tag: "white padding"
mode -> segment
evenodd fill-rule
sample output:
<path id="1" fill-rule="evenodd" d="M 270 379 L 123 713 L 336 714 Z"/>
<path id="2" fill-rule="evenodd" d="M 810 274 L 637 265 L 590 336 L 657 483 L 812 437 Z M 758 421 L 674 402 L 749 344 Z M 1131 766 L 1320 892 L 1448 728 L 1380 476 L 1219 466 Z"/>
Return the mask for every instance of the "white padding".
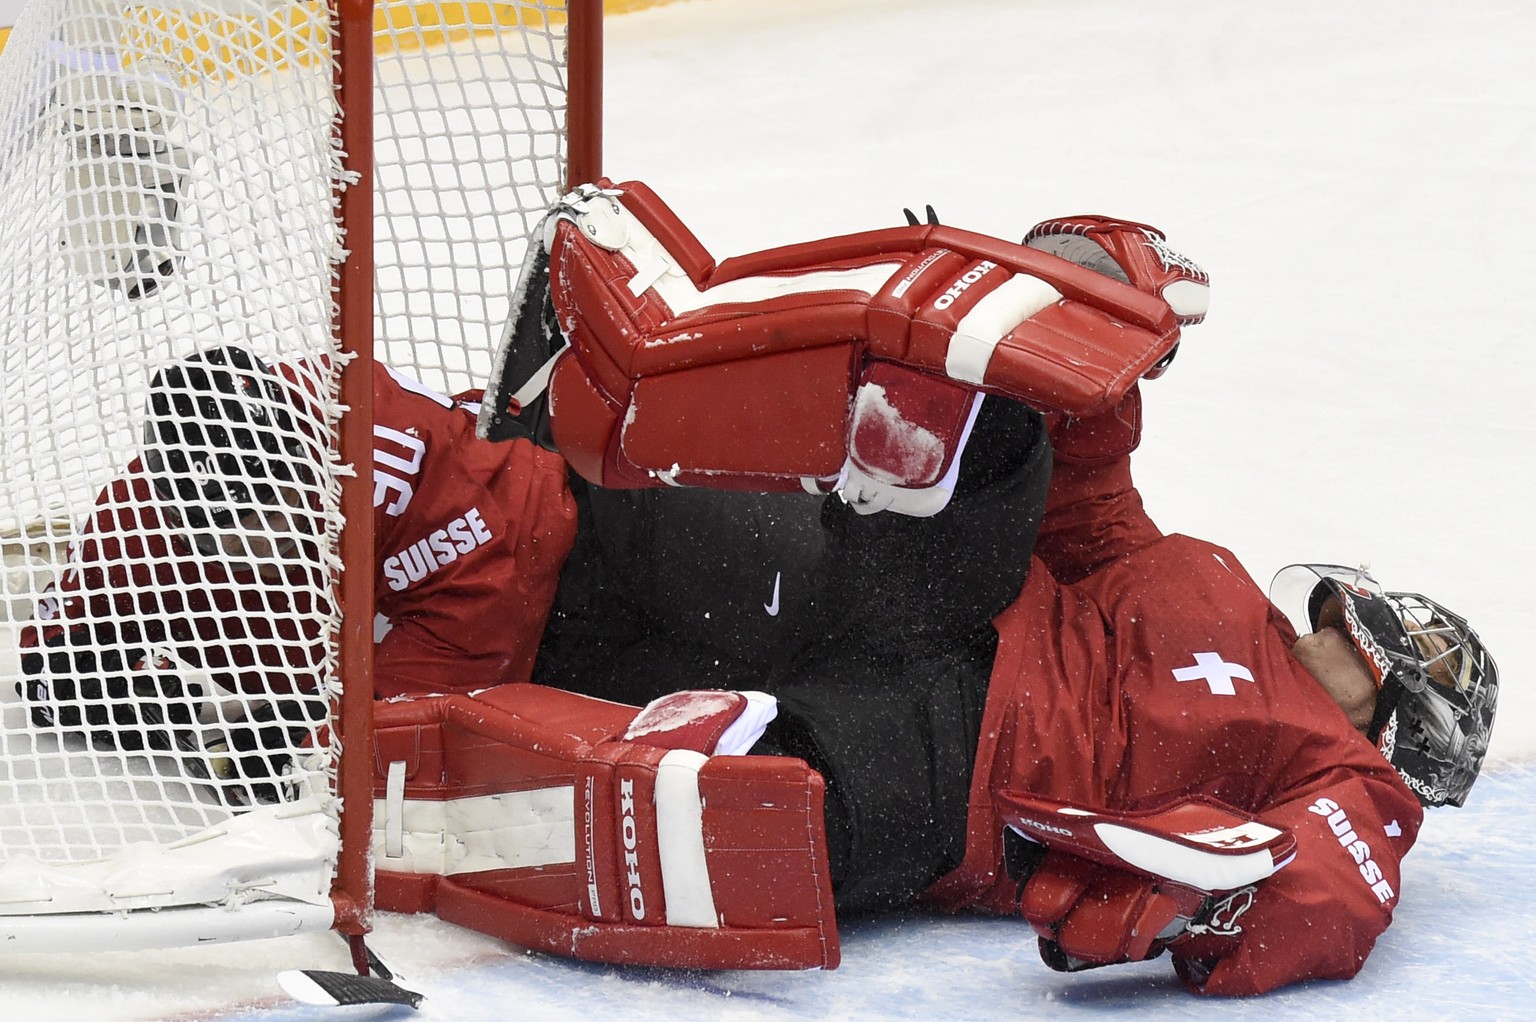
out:
<path id="1" fill-rule="evenodd" d="M 1106 847 L 1128 863 L 1145 871 L 1206 891 L 1223 891 L 1234 890 L 1269 877 L 1279 868 L 1268 850 L 1237 854 L 1201 851 L 1139 831 L 1108 823 L 1098 823 L 1093 830 Z M 1273 828 L 1263 828 L 1272 836 Z M 1241 828 L 1231 828 L 1235 834 Z"/>
<path id="2" fill-rule="evenodd" d="M 740 278 L 700 291 L 685 274 L 679 278 L 663 277 L 655 287 L 675 314 L 725 304 L 750 303 L 793 294 L 838 291 L 856 291 L 871 295 L 878 293 L 894 273 L 902 266 L 898 263 L 881 263 L 852 269 L 816 271 L 794 275 Z"/>
<path id="3" fill-rule="evenodd" d="M 388 768 L 386 783 L 386 795 L 382 809 L 385 837 L 385 856 L 391 858 L 403 857 L 403 821 L 404 795 L 407 764 L 403 761 L 392 761 Z"/>
<path id="4" fill-rule="evenodd" d="M 1172 310 L 1177 316 L 1189 318 L 1205 316 L 1209 311 L 1210 295 L 1209 285 L 1202 282 L 1185 279 L 1178 279 L 1167 285 L 1162 292 L 1162 296 Z"/>
<path id="5" fill-rule="evenodd" d="M 655 788 L 658 851 L 662 875 L 668 925 L 717 929 L 719 921 L 714 902 L 703 838 L 702 803 L 698 785 L 698 771 L 709 758 L 692 750 L 672 750 L 658 763 Z"/>
<path id="6" fill-rule="evenodd" d="M 403 799 L 398 809 L 402 829 L 399 855 L 390 855 L 387 831 L 380 825 L 393 811 L 387 803 L 375 800 L 374 854 L 377 868 L 394 871 L 443 875 L 529 867 L 570 862 L 575 860 L 574 789 L 571 785 L 448 800 Z"/>
<path id="7" fill-rule="evenodd" d="M 1014 329 L 1031 317 L 1061 300 L 1061 293 L 1045 281 L 1026 274 L 1017 274 L 988 294 L 958 323 L 946 355 L 946 373 L 955 380 L 975 384 L 981 384 L 997 344 Z"/>
<path id="8" fill-rule="evenodd" d="M 44 862 L 26 854 L 14 855 L 0 865 L 0 916 L 45 914 L 119 912 L 196 904 L 237 906 L 254 897 L 291 899 L 328 907 L 332 872 L 340 841 L 334 800 L 320 796 L 283 805 L 258 807 L 176 842 L 164 845 L 146 842 L 129 845 L 105 859 L 74 862 Z"/>
<path id="9" fill-rule="evenodd" d="M 236 909 L 225 906 L 200 906 L 108 913 L 77 913 L 16 917 L 0 915 L 0 954 L 23 953 L 74 954 L 87 951 L 126 951 L 184 947 L 291 936 L 299 933 L 329 930 L 335 923 L 332 904 L 311 904 L 282 900 L 248 902 Z"/>
<path id="10" fill-rule="evenodd" d="M 759 691 L 744 690 L 740 693 L 747 701 L 747 705 L 740 716 L 727 727 L 716 743 L 714 755 L 746 755 L 762 736 L 768 726 L 777 716 L 777 698 Z"/>
<path id="11" fill-rule="evenodd" d="M 638 270 L 627 286 L 637 296 L 652 288 L 675 315 L 724 304 L 753 303 L 787 295 L 831 291 L 855 291 L 874 296 L 904 265 L 899 261 L 842 270 L 829 270 L 792 274 L 740 278 L 701 291 L 674 258 L 636 216 L 615 202 L 616 211 L 604 203 L 593 203 L 590 209 L 572 217 L 584 237 L 626 257 Z M 596 232 L 585 229 L 590 225 Z"/>

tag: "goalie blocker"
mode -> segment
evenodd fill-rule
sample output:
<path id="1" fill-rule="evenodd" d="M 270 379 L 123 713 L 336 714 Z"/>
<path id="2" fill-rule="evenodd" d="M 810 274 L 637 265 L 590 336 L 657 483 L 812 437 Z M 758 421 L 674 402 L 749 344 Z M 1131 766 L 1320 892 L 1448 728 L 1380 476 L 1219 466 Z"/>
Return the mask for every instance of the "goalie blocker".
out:
<path id="1" fill-rule="evenodd" d="M 519 945 L 584 960 L 688 968 L 834 968 L 840 956 L 824 837 L 822 777 L 797 758 L 724 754 L 750 747 L 772 714 L 772 699 L 756 694 L 690 691 L 661 698 L 644 710 L 538 686 L 509 684 L 477 693 L 383 702 L 376 707 L 375 858 L 379 909 L 435 913 L 441 918 Z"/>

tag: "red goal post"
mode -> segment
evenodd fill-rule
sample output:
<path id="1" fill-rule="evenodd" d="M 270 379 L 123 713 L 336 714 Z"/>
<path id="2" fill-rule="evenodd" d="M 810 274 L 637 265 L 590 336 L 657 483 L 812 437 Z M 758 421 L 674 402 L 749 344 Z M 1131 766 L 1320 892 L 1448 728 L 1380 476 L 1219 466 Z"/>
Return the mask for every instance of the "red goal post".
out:
<path id="1" fill-rule="evenodd" d="M 0 360 L 0 550 L 6 562 L 0 670 L 0 952 L 161 946 L 264 937 L 330 926 L 352 936 L 367 932 L 371 915 L 373 586 L 371 364 L 376 359 L 444 394 L 483 384 L 532 224 L 569 184 L 598 177 L 601 162 L 602 0 L 290 3 L 273 0 L 182 0 L 140 5 L 97 0 L 31 0 L 0 57 Z M 314 564 L 284 564 L 281 594 L 264 582 L 230 584 L 227 563 L 183 572 L 141 555 L 157 541 L 185 554 L 152 508 L 161 495 L 110 486 L 132 476 L 140 450 L 149 380 L 167 361 L 232 343 L 273 364 L 297 365 L 301 427 L 320 438 L 324 468 L 311 496 L 325 518 Z M 330 719 L 290 730 L 280 784 L 209 772 L 209 750 L 255 733 L 283 685 L 310 677 L 334 707 Z M 37 721 L 36 705 L 89 718 L 79 656 L 129 679 L 133 719 L 71 730 Z M 314 638 L 312 658 L 271 663 L 273 646 L 241 652 L 262 631 Z M 101 542 L 103 519 L 157 535 L 137 546 Z M 168 620 L 202 601 L 225 623 L 186 630 Z M 132 670 L 153 661 L 175 683 L 143 693 Z M 75 603 L 53 590 L 75 569 Z"/>
<path id="2" fill-rule="evenodd" d="M 359 355 L 342 374 L 342 401 L 355 409 L 371 407 L 370 377 L 374 332 L 372 84 L 373 42 L 379 8 L 370 0 L 338 0 L 338 22 L 341 41 L 336 88 L 344 114 L 341 130 L 344 151 L 365 156 L 346 160 L 348 170 L 357 175 L 358 187 L 343 189 L 339 199 L 342 221 L 354 237 L 365 232 L 369 242 L 350 245 L 353 254 L 341 264 L 336 329 L 341 349 Z M 341 721 L 345 730 L 364 733 L 370 755 L 343 757 L 338 785 L 345 805 L 364 808 L 341 813 L 342 845 L 334 891 L 337 928 L 348 935 L 366 932 L 372 904 L 373 775 L 371 686 L 351 685 L 344 689 Z M 567 188 L 600 177 L 602 132 L 602 0 L 567 0 L 565 170 L 562 185 Z M 340 645 L 342 674 L 348 678 L 372 678 L 374 576 L 353 572 L 339 580 L 342 606 L 369 608 L 368 614 L 345 616 Z M 370 523 L 373 498 L 371 480 L 372 448 L 371 413 L 344 419 L 339 440 L 341 460 L 358 468 L 343 485 L 342 511 L 349 521 Z M 345 530 L 340 539 L 342 563 L 370 563 L 374 557 L 371 528 Z M 360 78 L 371 83 L 365 91 L 355 87 Z M 509 253 L 506 269 L 520 265 Z"/>

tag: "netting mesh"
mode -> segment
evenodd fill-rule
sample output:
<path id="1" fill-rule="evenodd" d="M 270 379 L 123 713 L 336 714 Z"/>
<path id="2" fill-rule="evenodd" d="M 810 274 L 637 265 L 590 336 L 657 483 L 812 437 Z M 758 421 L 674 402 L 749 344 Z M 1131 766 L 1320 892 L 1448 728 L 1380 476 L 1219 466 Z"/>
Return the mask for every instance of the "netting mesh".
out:
<path id="1" fill-rule="evenodd" d="M 564 107 L 565 73 L 562 9 L 533 3 L 482 6 L 463 12 L 451 5 L 402 5 L 388 9 L 398 27 L 381 31 L 376 49 L 375 186 L 379 358 L 411 372 L 424 384 L 449 394 L 483 384 L 505 321 L 528 233 L 562 189 L 565 162 Z"/>
<path id="2" fill-rule="evenodd" d="M 107 860 L 141 841 L 166 846 L 273 805 L 336 815 L 326 716 L 340 687 L 334 638 L 343 609 L 334 604 L 340 475 L 336 454 L 338 354 L 333 337 L 335 270 L 346 240 L 335 219 L 340 174 L 330 12 L 323 4 L 228 0 L 145 7 L 86 0 L 33 0 L 0 55 L 0 545 L 6 566 L 0 672 L 0 915 L 47 911 L 37 866 Z M 562 3 L 391 4 L 375 10 L 375 357 L 448 394 L 482 383 L 500 333 L 529 229 L 563 186 L 566 70 Z M 154 905 L 208 897 L 206 886 L 178 894 L 172 881 Z M 300 843 L 325 877 L 332 847 Z M 180 423 L 167 452 L 153 459 L 168 418 Z M 107 889 L 94 908 L 141 907 Z"/>

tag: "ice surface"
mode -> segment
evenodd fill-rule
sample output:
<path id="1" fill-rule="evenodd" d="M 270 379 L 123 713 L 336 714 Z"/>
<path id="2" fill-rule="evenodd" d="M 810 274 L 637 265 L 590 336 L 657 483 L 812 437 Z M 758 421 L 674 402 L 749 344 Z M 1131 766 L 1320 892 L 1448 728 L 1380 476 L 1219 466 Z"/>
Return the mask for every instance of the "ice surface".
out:
<path id="1" fill-rule="evenodd" d="M 527 952 L 431 919 L 382 914 L 369 944 L 426 1000 L 418 1013 L 399 1008 L 320 1009 L 289 1002 L 276 983 L 281 968 L 347 968 L 342 942 L 330 934 L 167 952 L 108 953 L 76 958 L 0 956 L 0 992 L 11 1019 L 54 1017 L 109 1022 L 121 1020 L 291 1022 L 350 1019 L 438 1022 L 562 1022 L 590 1018 L 645 1022 L 916 1019 L 925 1022 L 1040 1022 L 1105 1015 L 1157 1022 L 1216 1016 L 1230 1022 L 1325 1018 L 1510 1022 L 1532 1018 L 1531 948 L 1536 941 L 1530 804 L 1536 770 L 1508 766 L 1481 779 L 1466 809 L 1433 813 L 1405 866 L 1404 897 L 1396 920 L 1356 980 L 1302 984 L 1258 999 L 1211 1001 L 1193 997 L 1180 987 L 1166 960 L 1062 976 L 1041 965 L 1028 927 L 1015 920 L 905 916 L 844 925 L 842 966 L 830 972 L 692 972 L 591 965 Z"/>
<path id="2" fill-rule="evenodd" d="M 530 954 L 432 920 L 384 915 L 371 943 L 429 998 L 417 1018 L 450 1020 L 1063 1019 L 1091 1016 L 1269 1018 L 1524 1019 L 1536 1017 L 1536 813 L 1536 694 L 1524 583 L 1536 576 L 1536 429 L 1525 415 L 1535 385 L 1536 71 L 1536 8 L 1519 0 L 1231 3 L 1226 0 L 1031 0 L 695 0 L 609 21 L 605 168 L 612 177 L 649 182 L 718 257 L 822 235 L 902 223 L 901 208 L 933 203 L 944 223 L 1014 236 L 1044 218 L 1095 211 L 1153 223 L 1213 274 L 1213 309 L 1165 377 L 1146 387 L 1148 429 L 1137 477 L 1160 525 L 1227 544 L 1261 582 L 1291 560 L 1367 563 L 1387 587 L 1423 591 L 1470 618 L 1499 658 L 1505 685 L 1490 767 L 1465 809 L 1435 811 L 1407 861 L 1399 917 L 1355 982 L 1309 984 L 1251 1002 L 1198 1002 L 1177 987 L 1165 962 L 1060 977 L 1045 969 L 1018 923 L 909 917 L 845 926 L 843 967 L 828 973 L 682 973 L 590 966 Z M 246 945 L 70 959 L 0 957 L 0 997 L 9 1017 L 117 1020 L 407 1018 L 405 1010 L 287 1008 L 273 978 L 282 967 L 346 967 L 336 937 L 309 935 Z"/>

